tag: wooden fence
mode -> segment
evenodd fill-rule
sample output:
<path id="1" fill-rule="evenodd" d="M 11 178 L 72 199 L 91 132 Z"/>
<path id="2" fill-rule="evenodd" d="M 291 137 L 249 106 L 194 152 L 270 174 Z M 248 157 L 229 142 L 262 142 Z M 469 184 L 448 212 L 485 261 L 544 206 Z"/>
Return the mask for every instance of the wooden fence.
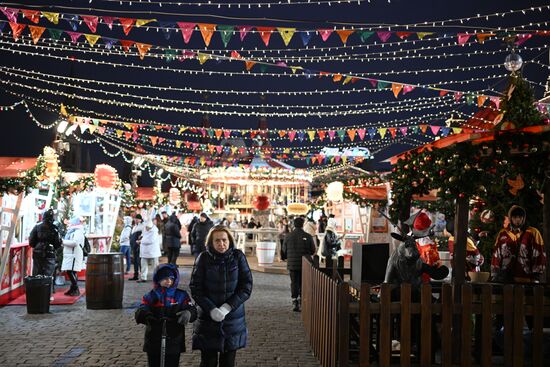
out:
<path id="1" fill-rule="evenodd" d="M 357 290 L 344 281 L 337 269 L 321 269 L 312 260 L 303 257 L 302 295 L 302 318 L 313 351 L 323 366 L 387 366 L 394 365 L 491 366 L 495 365 L 516 366 L 530 365 L 537 366 L 548 365 L 548 360 L 543 360 L 543 326 L 545 317 L 550 317 L 550 286 L 517 285 L 465 284 L 459 290 L 446 283 L 438 287 L 423 284 L 420 293 L 414 293 L 408 283 L 400 287 L 400 301 L 392 301 L 392 286 L 385 284 L 375 288 L 363 283 Z M 399 340 L 400 350 L 392 350 L 392 340 Z M 503 351 L 493 349 L 495 339 L 500 345 Z M 525 345 L 532 351 L 526 355 Z M 504 327 L 498 331 L 499 322 Z M 526 320 L 530 330 L 524 327 Z"/>

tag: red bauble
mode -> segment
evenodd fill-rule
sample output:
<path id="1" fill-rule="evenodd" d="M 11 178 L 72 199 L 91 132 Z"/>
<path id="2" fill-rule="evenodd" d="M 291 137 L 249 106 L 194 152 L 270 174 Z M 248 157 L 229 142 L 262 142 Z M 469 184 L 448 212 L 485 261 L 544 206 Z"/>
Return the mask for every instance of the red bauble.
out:
<path id="1" fill-rule="evenodd" d="M 252 203 L 255 209 L 260 210 L 264 210 L 268 209 L 270 204 L 270 198 L 264 195 L 259 195 L 254 198 Z"/>

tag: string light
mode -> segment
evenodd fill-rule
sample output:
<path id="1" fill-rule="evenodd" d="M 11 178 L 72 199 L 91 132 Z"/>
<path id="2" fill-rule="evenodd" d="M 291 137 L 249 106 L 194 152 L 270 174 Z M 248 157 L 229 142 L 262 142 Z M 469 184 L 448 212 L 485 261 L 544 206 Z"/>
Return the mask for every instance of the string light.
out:
<path id="1" fill-rule="evenodd" d="M 274 1 L 250 2 L 235 2 L 227 3 L 210 1 L 206 2 L 196 2 L 174 1 L 165 1 L 154 3 L 160 7 L 165 5 L 178 6 L 183 6 L 214 7 L 219 8 L 223 7 L 232 8 L 232 7 L 237 8 L 245 7 L 250 8 L 255 7 L 260 8 L 264 7 L 268 8 L 272 6 L 282 6 L 305 5 L 326 5 L 330 6 L 334 5 L 347 4 L 360 5 L 368 0 L 310 0 L 294 1 L 287 0 L 283 1 Z M 146 1 L 138 0 L 101 0 L 105 2 L 112 2 L 121 4 L 125 3 L 131 6 L 134 4 L 144 4 L 151 5 L 151 1 L 147 0 Z M 386 0 L 388 4 L 392 0 Z"/>

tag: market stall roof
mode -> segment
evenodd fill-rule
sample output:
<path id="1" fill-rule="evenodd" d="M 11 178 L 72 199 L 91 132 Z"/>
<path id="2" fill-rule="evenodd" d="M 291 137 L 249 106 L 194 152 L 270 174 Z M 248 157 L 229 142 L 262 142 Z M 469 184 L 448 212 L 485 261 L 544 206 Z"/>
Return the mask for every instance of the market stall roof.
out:
<path id="1" fill-rule="evenodd" d="M 27 157 L 0 157 L 0 177 L 5 178 L 20 177 L 21 173 L 32 168 L 36 166 L 37 158 Z"/>
<path id="2" fill-rule="evenodd" d="M 136 190 L 136 200 L 147 201 L 153 201 L 155 196 L 154 190 L 153 187 L 137 187 Z"/>
<path id="3" fill-rule="evenodd" d="M 283 162 L 275 159 L 271 159 L 271 158 L 266 159 L 256 156 L 251 160 L 250 167 L 259 168 L 259 167 L 274 168 L 279 168 L 292 170 L 295 168 L 294 167 Z"/>
<path id="4" fill-rule="evenodd" d="M 370 200 L 378 200 L 382 201 L 387 199 L 387 187 L 384 185 L 378 185 L 380 186 L 357 187 L 349 187 L 345 189 L 349 191 L 353 192 L 361 196 L 362 198 Z M 437 190 L 432 190 L 429 194 L 421 196 L 415 195 L 413 196 L 413 200 L 426 201 L 433 201 L 437 200 Z"/>

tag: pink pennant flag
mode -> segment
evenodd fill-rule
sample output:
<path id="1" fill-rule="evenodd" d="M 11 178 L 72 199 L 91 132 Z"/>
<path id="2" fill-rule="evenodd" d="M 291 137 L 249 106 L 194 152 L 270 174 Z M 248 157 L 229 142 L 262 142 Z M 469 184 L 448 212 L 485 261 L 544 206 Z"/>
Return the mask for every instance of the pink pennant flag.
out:
<path id="1" fill-rule="evenodd" d="M 65 31 L 71 38 L 71 42 L 74 44 L 76 44 L 78 40 L 82 35 L 83 34 L 79 32 Z"/>
<path id="2" fill-rule="evenodd" d="M 223 146 L 217 145 L 216 148 L 217 153 L 220 154 L 221 154 L 223 150 Z"/>
<path id="3" fill-rule="evenodd" d="M 457 102 L 462 98 L 463 94 L 462 92 L 454 92 L 454 98 L 456 102 L 457 100 Z"/>
<path id="4" fill-rule="evenodd" d="M 458 35 L 457 33 L 458 39 L 458 44 L 461 45 L 462 45 L 468 42 L 468 41 L 472 35 L 473 34 L 460 33 Z"/>
<path id="5" fill-rule="evenodd" d="M 357 135 L 359 136 L 360 140 L 364 140 L 365 135 L 366 133 L 366 129 L 357 129 Z"/>
<path id="6" fill-rule="evenodd" d="M 407 134 L 408 127 L 400 127 L 400 131 L 403 136 L 406 136 Z"/>
<path id="7" fill-rule="evenodd" d="M 92 33 L 96 33 L 98 21 L 98 17 L 96 16 L 86 16 L 82 15 L 81 17 L 84 21 L 88 27 L 92 32 Z"/>
<path id="8" fill-rule="evenodd" d="M 438 126 L 430 125 L 430 129 L 432 133 L 434 136 L 437 135 L 440 129 L 440 126 Z"/>
<path id="9" fill-rule="evenodd" d="M 319 29 L 317 30 L 323 41 L 326 41 L 330 36 L 333 32 L 333 29 Z"/>
<path id="10" fill-rule="evenodd" d="M 238 59 L 242 59 L 242 56 L 236 51 L 232 51 L 231 54 L 231 58 Z"/>
<path id="11" fill-rule="evenodd" d="M 197 143 L 192 143 L 192 149 L 195 150 L 198 148 L 199 144 Z"/>
<path id="12" fill-rule="evenodd" d="M 524 43 L 531 38 L 532 38 L 533 34 L 519 34 L 516 36 L 516 40 L 515 45 L 518 46 L 522 45 Z"/>
<path id="13" fill-rule="evenodd" d="M 296 134 L 296 131 L 294 130 L 290 130 L 287 135 L 289 138 L 289 139 L 291 143 L 294 139 Z"/>
<path id="14" fill-rule="evenodd" d="M 102 16 L 102 19 L 104 23 L 108 26 L 110 30 L 112 30 L 113 24 L 113 22 L 115 18 L 110 16 Z"/>
<path id="15" fill-rule="evenodd" d="M 404 95 L 412 91 L 416 88 L 416 86 L 410 85 L 404 85 L 403 87 L 402 94 Z"/>
<path id="16" fill-rule="evenodd" d="M 195 23 L 181 22 L 177 22 L 177 24 L 181 31 L 183 38 L 183 39 L 186 44 L 189 43 L 191 37 L 195 28 Z"/>
<path id="17" fill-rule="evenodd" d="M 378 31 L 376 32 L 379 38 L 382 42 L 386 42 L 390 37 L 392 33 L 393 32 L 387 31 Z"/>
<path id="18" fill-rule="evenodd" d="M 374 89 L 375 88 L 377 87 L 378 81 L 376 79 L 372 79 L 370 77 L 368 80 Z"/>
<path id="19" fill-rule="evenodd" d="M 239 31 L 240 37 L 241 42 L 243 42 L 245 38 L 249 31 L 250 31 L 254 28 L 251 26 L 238 26 L 237 25 L 236 30 Z"/>
<path id="20" fill-rule="evenodd" d="M 229 139 L 231 135 L 231 130 L 223 130 L 223 134 L 225 139 Z"/>
<path id="21" fill-rule="evenodd" d="M 0 11 L 2 11 L 7 18 L 8 18 L 9 22 L 17 23 L 17 18 L 19 10 L 19 9 L 3 7 L 1 9 L 0 7 Z"/>
<path id="22" fill-rule="evenodd" d="M 499 109 L 500 108 L 500 104 L 501 100 L 500 98 L 495 96 L 491 96 L 490 99 L 490 101 L 494 103 L 496 107 L 496 109 Z"/>
<path id="23" fill-rule="evenodd" d="M 333 140 L 336 134 L 336 131 L 334 130 L 329 130 L 328 133 L 330 141 L 334 141 Z"/>
<path id="24" fill-rule="evenodd" d="M 339 155 L 337 155 L 333 158 L 335 158 L 335 163 L 339 163 L 341 159 L 341 156 Z"/>

